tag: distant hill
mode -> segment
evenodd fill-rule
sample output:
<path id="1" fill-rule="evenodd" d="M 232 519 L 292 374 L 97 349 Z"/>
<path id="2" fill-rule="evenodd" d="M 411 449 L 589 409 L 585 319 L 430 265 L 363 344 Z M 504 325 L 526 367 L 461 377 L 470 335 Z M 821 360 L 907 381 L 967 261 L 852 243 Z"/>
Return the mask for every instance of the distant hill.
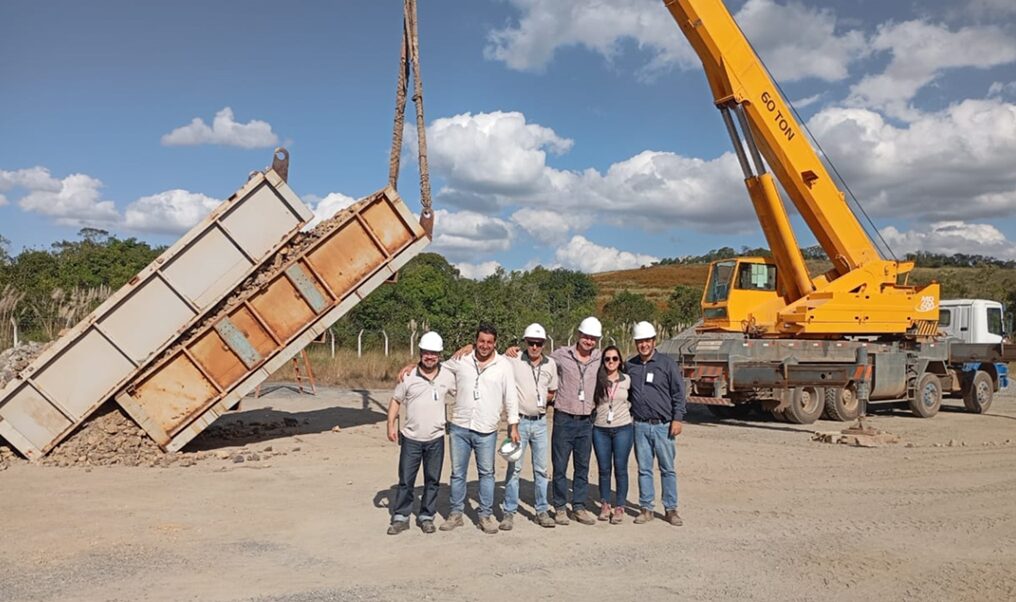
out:
<path id="1" fill-rule="evenodd" d="M 657 265 L 643 268 L 591 274 L 598 287 L 597 306 L 600 307 L 617 292 L 625 290 L 644 295 L 660 308 L 665 307 L 668 296 L 675 286 L 679 284 L 700 287 L 704 286 L 707 277 L 708 263 Z M 915 284 L 926 284 L 936 280 L 942 285 L 942 298 L 984 298 L 1005 302 L 1012 314 L 1016 300 L 1016 269 L 991 265 L 976 267 L 951 267 L 915 268 L 910 275 L 910 283 Z M 822 273 L 830 268 L 828 261 L 808 261 L 809 270 L 813 275 Z"/>

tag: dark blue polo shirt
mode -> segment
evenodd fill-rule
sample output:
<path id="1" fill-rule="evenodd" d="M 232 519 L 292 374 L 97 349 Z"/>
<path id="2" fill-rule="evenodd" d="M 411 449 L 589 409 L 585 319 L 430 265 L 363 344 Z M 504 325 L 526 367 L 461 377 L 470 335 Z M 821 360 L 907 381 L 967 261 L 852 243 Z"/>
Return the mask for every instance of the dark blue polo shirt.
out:
<path id="1" fill-rule="evenodd" d="M 626 362 L 626 367 L 631 380 L 629 399 L 631 403 L 631 414 L 635 420 L 644 421 L 652 420 L 671 421 L 682 421 L 686 411 L 686 401 L 684 389 L 684 380 L 676 361 L 656 350 L 648 362 L 643 363 L 641 357 L 636 355 Z"/>

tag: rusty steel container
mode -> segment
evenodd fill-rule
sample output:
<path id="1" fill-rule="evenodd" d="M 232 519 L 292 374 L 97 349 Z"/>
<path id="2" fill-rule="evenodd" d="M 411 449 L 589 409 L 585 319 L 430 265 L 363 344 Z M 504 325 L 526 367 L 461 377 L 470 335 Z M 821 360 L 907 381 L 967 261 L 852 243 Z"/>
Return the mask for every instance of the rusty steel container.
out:
<path id="1" fill-rule="evenodd" d="M 0 435 L 31 460 L 46 454 L 99 407 L 159 357 L 184 332 L 198 324 L 236 288 L 296 235 L 314 217 L 311 211 L 284 182 L 289 156 L 280 148 L 271 170 L 255 172 L 244 186 L 77 325 L 48 348 L 0 392 Z M 269 294 L 279 295 L 279 288 Z"/>
<path id="2" fill-rule="evenodd" d="M 201 325 L 180 337 L 168 352 L 115 397 L 118 403 L 164 449 L 172 452 L 182 447 L 328 328 L 429 244 L 429 237 L 394 189 L 390 187 L 363 199 L 317 228 L 322 231 L 302 234 L 290 246 L 285 256 L 266 264 L 252 278 L 234 291 Z"/>

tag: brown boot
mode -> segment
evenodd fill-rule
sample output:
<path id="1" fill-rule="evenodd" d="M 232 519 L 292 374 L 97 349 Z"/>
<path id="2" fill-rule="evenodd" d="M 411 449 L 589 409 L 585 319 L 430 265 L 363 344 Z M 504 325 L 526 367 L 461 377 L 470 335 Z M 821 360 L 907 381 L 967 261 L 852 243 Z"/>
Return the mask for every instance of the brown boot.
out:
<path id="1" fill-rule="evenodd" d="M 666 510 L 665 517 L 666 521 L 673 526 L 682 526 L 683 522 L 676 509 Z"/>
<path id="2" fill-rule="evenodd" d="M 641 508 L 639 513 L 637 517 L 632 521 L 636 524 L 642 524 L 650 522 L 654 519 L 654 515 L 653 511 L 645 508 Z"/>
<path id="3" fill-rule="evenodd" d="M 596 516 L 584 508 L 572 512 L 571 517 L 578 522 L 585 525 L 592 525 L 596 523 Z"/>
<path id="4" fill-rule="evenodd" d="M 613 509 L 613 513 L 610 519 L 610 524 L 620 524 L 624 522 L 624 507 L 616 507 Z"/>
<path id="5" fill-rule="evenodd" d="M 601 501 L 601 505 L 600 512 L 598 518 L 599 521 L 608 521 L 611 516 L 611 506 L 606 500 Z"/>

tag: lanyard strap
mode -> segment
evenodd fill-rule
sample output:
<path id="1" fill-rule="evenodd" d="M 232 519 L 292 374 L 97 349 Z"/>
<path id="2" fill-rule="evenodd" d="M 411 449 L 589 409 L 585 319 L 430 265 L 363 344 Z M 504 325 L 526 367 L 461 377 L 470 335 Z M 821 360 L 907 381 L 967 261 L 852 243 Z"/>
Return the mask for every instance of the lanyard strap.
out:
<path id="1" fill-rule="evenodd" d="M 584 393 L 584 384 L 585 374 L 588 367 L 591 362 L 591 356 L 590 358 L 590 362 L 584 364 L 579 361 L 573 354 L 572 358 L 576 364 L 580 373 L 579 390 L 580 393 Z"/>

